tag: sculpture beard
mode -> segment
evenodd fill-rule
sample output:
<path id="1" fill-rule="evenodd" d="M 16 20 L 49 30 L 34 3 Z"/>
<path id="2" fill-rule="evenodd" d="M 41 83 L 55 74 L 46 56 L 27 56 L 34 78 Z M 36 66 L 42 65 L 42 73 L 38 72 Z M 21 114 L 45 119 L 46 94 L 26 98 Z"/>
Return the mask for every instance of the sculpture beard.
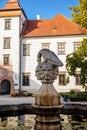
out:
<path id="1" fill-rule="evenodd" d="M 36 73 L 37 79 L 42 81 L 43 82 L 52 82 L 57 78 L 58 74 L 58 66 L 54 65 L 51 63 L 47 61 L 43 62 L 39 62 L 38 66 L 36 68 Z"/>

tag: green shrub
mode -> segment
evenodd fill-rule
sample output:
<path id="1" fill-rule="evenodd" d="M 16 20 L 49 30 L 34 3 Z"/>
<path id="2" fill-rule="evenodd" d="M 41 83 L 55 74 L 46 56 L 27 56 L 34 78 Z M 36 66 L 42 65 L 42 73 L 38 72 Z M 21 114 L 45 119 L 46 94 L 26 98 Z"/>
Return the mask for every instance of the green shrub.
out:
<path id="1" fill-rule="evenodd" d="M 87 101 L 87 93 L 79 92 L 78 92 L 74 94 L 69 94 L 68 96 L 71 101 Z"/>
<path id="2" fill-rule="evenodd" d="M 75 92 L 72 88 L 72 91 L 71 89 L 69 93 L 71 94 L 75 94 Z"/>
<path id="3" fill-rule="evenodd" d="M 71 92 L 61 92 L 60 94 L 63 98 L 65 94 L 66 95 L 67 95 L 70 101 L 87 101 L 87 93 L 85 92 L 76 92 L 73 90 L 69 91 Z"/>
<path id="4" fill-rule="evenodd" d="M 34 94 L 30 93 L 27 93 L 27 96 L 32 96 Z"/>

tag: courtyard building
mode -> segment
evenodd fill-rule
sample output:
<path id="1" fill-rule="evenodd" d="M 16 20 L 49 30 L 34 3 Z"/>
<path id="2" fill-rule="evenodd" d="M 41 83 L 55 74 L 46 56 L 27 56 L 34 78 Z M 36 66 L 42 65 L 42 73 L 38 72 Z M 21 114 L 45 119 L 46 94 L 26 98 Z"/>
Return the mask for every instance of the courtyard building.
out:
<path id="1" fill-rule="evenodd" d="M 71 53 L 75 51 L 79 46 L 82 40 L 82 39 L 87 37 L 87 30 L 81 27 L 77 24 L 68 19 L 64 16 L 61 14 L 57 14 L 54 18 L 50 19 L 42 20 L 39 18 L 35 20 L 29 20 L 27 17 L 18 0 L 8 0 L 8 1 L 4 7 L 0 11 L 0 95 L 5 94 L 11 94 L 15 92 L 23 91 L 36 92 L 40 87 L 41 83 L 36 78 L 35 73 L 35 69 L 37 65 L 37 55 L 39 51 L 43 48 L 46 48 L 52 50 L 58 57 L 63 63 L 63 67 L 59 67 L 58 75 L 57 79 L 54 83 L 55 88 L 58 92 L 69 91 L 72 89 L 76 89 L 83 90 L 83 89 L 80 83 L 81 74 L 80 73 L 80 69 L 77 69 L 76 75 L 75 77 L 71 76 L 70 77 L 70 81 L 67 85 L 66 79 L 67 81 L 68 74 L 66 68 L 66 56 Z"/>

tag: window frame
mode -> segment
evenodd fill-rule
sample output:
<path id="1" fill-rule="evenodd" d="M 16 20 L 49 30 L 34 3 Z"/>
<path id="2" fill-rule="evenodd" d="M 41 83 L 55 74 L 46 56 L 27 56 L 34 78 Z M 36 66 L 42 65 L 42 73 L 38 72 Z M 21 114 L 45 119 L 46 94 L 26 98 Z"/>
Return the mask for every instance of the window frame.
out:
<path id="1" fill-rule="evenodd" d="M 58 78 L 58 84 L 60 85 L 64 85 L 62 86 L 66 85 L 66 73 L 65 72 L 63 73 L 59 73 Z M 60 76 L 61 76 L 61 77 L 60 78 Z"/>
<path id="2" fill-rule="evenodd" d="M 4 37 L 4 42 L 3 49 L 10 49 L 11 38 L 9 37 Z M 7 45 L 6 46 L 6 44 L 7 44 Z"/>
<path id="3" fill-rule="evenodd" d="M 81 74 L 80 73 L 76 73 L 75 78 L 75 85 L 81 85 Z"/>
<path id="4" fill-rule="evenodd" d="M 47 48 L 45 49 L 49 49 L 49 44 L 51 43 L 42 43 L 42 49 Z"/>
<path id="5" fill-rule="evenodd" d="M 5 19 L 4 28 L 6 30 L 11 30 L 11 19 Z"/>
<path id="6" fill-rule="evenodd" d="M 57 48 L 58 52 L 57 50 L 58 54 L 59 55 L 65 55 L 65 42 L 57 42 Z"/>
<path id="7" fill-rule="evenodd" d="M 10 64 L 10 54 L 4 54 L 3 57 L 3 65 L 5 66 L 9 66 Z"/>
<path id="8" fill-rule="evenodd" d="M 74 44 L 74 51 L 76 51 L 79 47 L 81 43 L 82 42 L 73 42 Z"/>
<path id="9" fill-rule="evenodd" d="M 26 72 L 22 73 L 22 86 L 30 86 L 30 73 L 29 72 Z M 25 77 L 24 78 L 24 76 L 25 76 Z M 25 78 L 26 78 L 26 79 L 25 80 Z"/>
<path id="10" fill-rule="evenodd" d="M 23 44 L 23 56 L 30 56 L 30 45 L 32 44 Z"/>

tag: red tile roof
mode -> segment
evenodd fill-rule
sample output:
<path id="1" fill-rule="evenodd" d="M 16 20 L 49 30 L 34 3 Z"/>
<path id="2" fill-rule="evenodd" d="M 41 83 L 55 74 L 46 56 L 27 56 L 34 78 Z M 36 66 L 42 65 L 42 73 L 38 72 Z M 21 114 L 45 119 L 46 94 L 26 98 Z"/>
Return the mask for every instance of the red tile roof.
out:
<path id="1" fill-rule="evenodd" d="M 19 4 L 18 0 L 8 0 L 8 1 L 3 9 L 20 9 L 21 8 Z"/>
<path id="2" fill-rule="evenodd" d="M 24 37 L 34 37 L 45 36 L 64 35 L 69 35 L 82 34 L 86 34 L 87 32 L 87 30 L 81 27 L 77 24 L 67 19 L 67 18 L 60 14 L 57 15 L 57 16 L 52 19 L 44 20 L 29 20 L 25 22 L 25 26 L 23 30 L 22 35 Z"/>

